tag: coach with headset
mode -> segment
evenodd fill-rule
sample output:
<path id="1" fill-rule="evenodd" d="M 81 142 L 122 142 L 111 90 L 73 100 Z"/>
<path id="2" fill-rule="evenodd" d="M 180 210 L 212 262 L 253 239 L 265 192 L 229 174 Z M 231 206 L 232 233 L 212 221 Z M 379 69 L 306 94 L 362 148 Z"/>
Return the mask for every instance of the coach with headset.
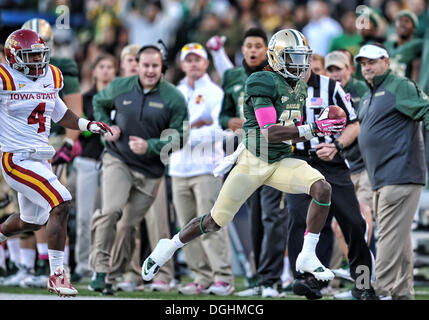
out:
<path id="1" fill-rule="evenodd" d="M 106 137 L 106 146 L 103 158 L 102 210 L 94 214 L 91 225 L 91 246 L 90 263 L 92 270 L 96 273 L 89 285 L 89 290 L 111 293 L 111 284 L 106 285 L 106 274 L 110 273 L 109 266 L 110 254 L 115 238 L 117 222 L 121 219 L 123 209 L 127 206 L 130 212 L 127 216 L 132 226 L 140 223 L 155 198 L 165 167 L 160 155 L 162 150 L 172 140 L 160 139 L 164 130 L 170 129 L 174 132 L 172 144 L 181 148 L 184 142 L 187 129 L 183 129 L 188 119 L 187 107 L 184 97 L 177 88 L 163 78 L 162 72 L 165 67 L 161 50 L 155 44 L 141 47 L 136 56 L 138 63 L 138 75 L 116 79 L 107 87 L 94 96 L 93 101 L 95 119 L 102 119 L 112 127 L 113 135 Z M 160 238 L 169 237 L 168 220 L 161 217 L 158 220 L 158 229 Z M 131 247 L 124 245 L 122 255 L 124 259 L 131 260 Z M 173 279 L 158 279 L 168 282 Z M 129 239 L 135 239 L 132 234 Z M 130 233 L 135 229 L 131 228 Z"/>

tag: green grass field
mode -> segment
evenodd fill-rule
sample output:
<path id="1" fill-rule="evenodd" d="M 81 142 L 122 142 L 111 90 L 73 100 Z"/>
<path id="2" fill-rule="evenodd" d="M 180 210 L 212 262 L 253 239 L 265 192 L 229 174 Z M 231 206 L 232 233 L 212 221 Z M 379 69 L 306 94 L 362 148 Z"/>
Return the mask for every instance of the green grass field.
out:
<path id="1" fill-rule="evenodd" d="M 273 298 L 269 299 L 260 297 L 239 297 L 234 295 L 225 297 L 209 295 L 205 294 L 189 296 L 178 294 L 177 289 L 174 289 L 169 292 L 152 292 L 148 291 L 130 292 L 117 292 L 114 298 L 137 299 L 186 300 L 305 300 L 305 298 L 294 295 L 292 292 L 288 292 L 285 297 L 279 298 Z M 47 289 L 22 288 L 14 287 L 8 287 L 0 286 L 0 293 L 5 294 L 9 293 L 14 294 L 33 294 L 42 295 L 40 294 L 53 295 L 47 292 Z M 78 289 L 80 297 L 103 297 L 100 293 L 90 291 L 87 287 L 89 282 L 82 282 L 75 284 L 76 289 Z M 429 300 L 429 286 L 415 286 L 416 300 Z M 243 277 L 235 277 L 235 286 L 236 292 L 245 289 L 245 282 Z M 330 300 L 334 299 L 333 296 L 327 295 L 321 300 Z M 187 283 L 191 279 L 184 278 L 181 283 Z M 346 285 L 351 287 L 351 283 Z M 104 296 L 108 298 L 112 296 Z"/>

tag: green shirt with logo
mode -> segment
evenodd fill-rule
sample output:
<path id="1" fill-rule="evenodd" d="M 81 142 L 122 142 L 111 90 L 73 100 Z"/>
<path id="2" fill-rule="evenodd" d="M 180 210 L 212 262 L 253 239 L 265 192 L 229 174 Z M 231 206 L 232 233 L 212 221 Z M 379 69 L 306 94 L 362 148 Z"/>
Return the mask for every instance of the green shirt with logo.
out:
<path id="1" fill-rule="evenodd" d="M 222 103 L 221 111 L 219 117 L 219 121 L 222 129 L 228 129 L 228 121 L 232 118 L 236 117 L 244 119 L 243 109 L 244 101 L 244 93 L 245 83 L 248 77 L 244 67 L 238 67 L 225 71 L 223 76 L 221 86 L 224 93 L 224 97 Z"/>
<path id="2" fill-rule="evenodd" d="M 389 69 L 385 74 L 373 78 L 374 86 L 361 99 L 358 112 L 360 124 L 360 133 L 358 139 L 359 145 L 368 173 L 373 191 L 387 185 L 406 184 L 425 184 L 425 176 L 424 147 L 421 124 L 429 129 L 429 98 L 413 81 L 407 78 L 398 76 Z"/>
<path id="3" fill-rule="evenodd" d="M 244 103 L 244 114 L 245 120 L 243 127 L 245 135 L 243 140 L 247 149 L 253 154 L 265 162 L 272 163 L 293 155 L 292 148 L 292 144 L 288 142 L 274 143 L 268 143 L 261 133 L 261 129 L 256 118 L 255 111 L 260 108 L 273 106 L 276 111 L 277 125 L 282 125 L 287 126 L 299 123 L 301 120 L 307 94 L 307 85 L 302 80 L 289 84 L 284 77 L 274 72 L 268 71 L 254 72 L 248 79 L 245 86 Z"/>
<path id="4" fill-rule="evenodd" d="M 99 92 L 93 97 L 94 117 L 97 121 L 102 121 L 110 125 L 116 124 L 121 130 L 120 138 L 112 142 L 106 142 L 106 151 L 120 159 L 133 169 L 141 172 L 149 177 L 160 177 L 164 172 L 164 165 L 160 157 L 168 153 L 182 148 L 187 139 L 189 132 L 188 113 L 185 99 L 181 92 L 172 84 L 162 79 L 151 90 L 144 92 L 137 75 L 135 76 L 115 79 L 105 88 Z M 146 140 L 148 147 L 146 153 L 142 155 L 134 153 L 129 147 L 129 136 L 137 136 Z"/>

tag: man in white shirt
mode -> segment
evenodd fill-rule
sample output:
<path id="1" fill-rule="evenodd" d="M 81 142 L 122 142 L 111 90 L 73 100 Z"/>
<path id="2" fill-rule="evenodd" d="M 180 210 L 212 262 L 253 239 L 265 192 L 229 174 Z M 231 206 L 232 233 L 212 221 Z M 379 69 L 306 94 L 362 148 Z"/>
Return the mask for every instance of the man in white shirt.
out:
<path id="1" fill-rule="evenodd" d="M 327 54 L 329 50 L 329 48 L 332 38 L 341 34 L 343 30 L 340 24 L 329 15 L 329 7 L 324 1 L 318 0 L 312 0 L 307 3 L 307 9 L 310 20 L 308 24 L 303 28 L 303 32 L 311 46 L 313 52 L 323 56 Z"/>
<path id="2" fill-rule="evenodd" d="M 210 210 L 214 204 L 222 185 L 222 177 L 213 177 L 213 170 L 224 155 L 221 129 L 218 121 L 223 95 L 223 91 L 210 78 L 206 72 L 209 63 L 205 49 L 198 43 L 189 43 L 182 48 L 180 58 L 182 69 L 186 77 L 179 83 L 178 88 L 184 96 L 187 102 L 189 118 L 191 129 L 189 141 L 182 150 L 172 153 L 169 166 L 169 174 L 172 178 L 173 202 L 181 228 L 192 219 L 201 216 Z M 212 233 L 204 236 L 183 249 L 189 269 L 195 274 L 195 280 L 178 290 L 183 294 L 188 294 L 210 293 L 220 295 L 230 295 L 234 290 L 232 270 L 230 262 L 230 251 L 228 233 L 226 228 L 218 233 Z"/>

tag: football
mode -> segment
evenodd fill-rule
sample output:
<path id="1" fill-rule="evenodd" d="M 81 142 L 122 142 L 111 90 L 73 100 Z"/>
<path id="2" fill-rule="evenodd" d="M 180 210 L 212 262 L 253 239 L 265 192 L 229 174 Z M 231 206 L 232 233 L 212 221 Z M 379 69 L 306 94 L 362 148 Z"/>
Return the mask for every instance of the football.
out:
<path id="1" fill-rule="evenodd" d="M 329 108 L 328 117 L 330 119 L 338 119 L 345 118 L 347 117 L 345 111 L 341 108 L 335 105 L 332 105 L 327 108 Z"/>

